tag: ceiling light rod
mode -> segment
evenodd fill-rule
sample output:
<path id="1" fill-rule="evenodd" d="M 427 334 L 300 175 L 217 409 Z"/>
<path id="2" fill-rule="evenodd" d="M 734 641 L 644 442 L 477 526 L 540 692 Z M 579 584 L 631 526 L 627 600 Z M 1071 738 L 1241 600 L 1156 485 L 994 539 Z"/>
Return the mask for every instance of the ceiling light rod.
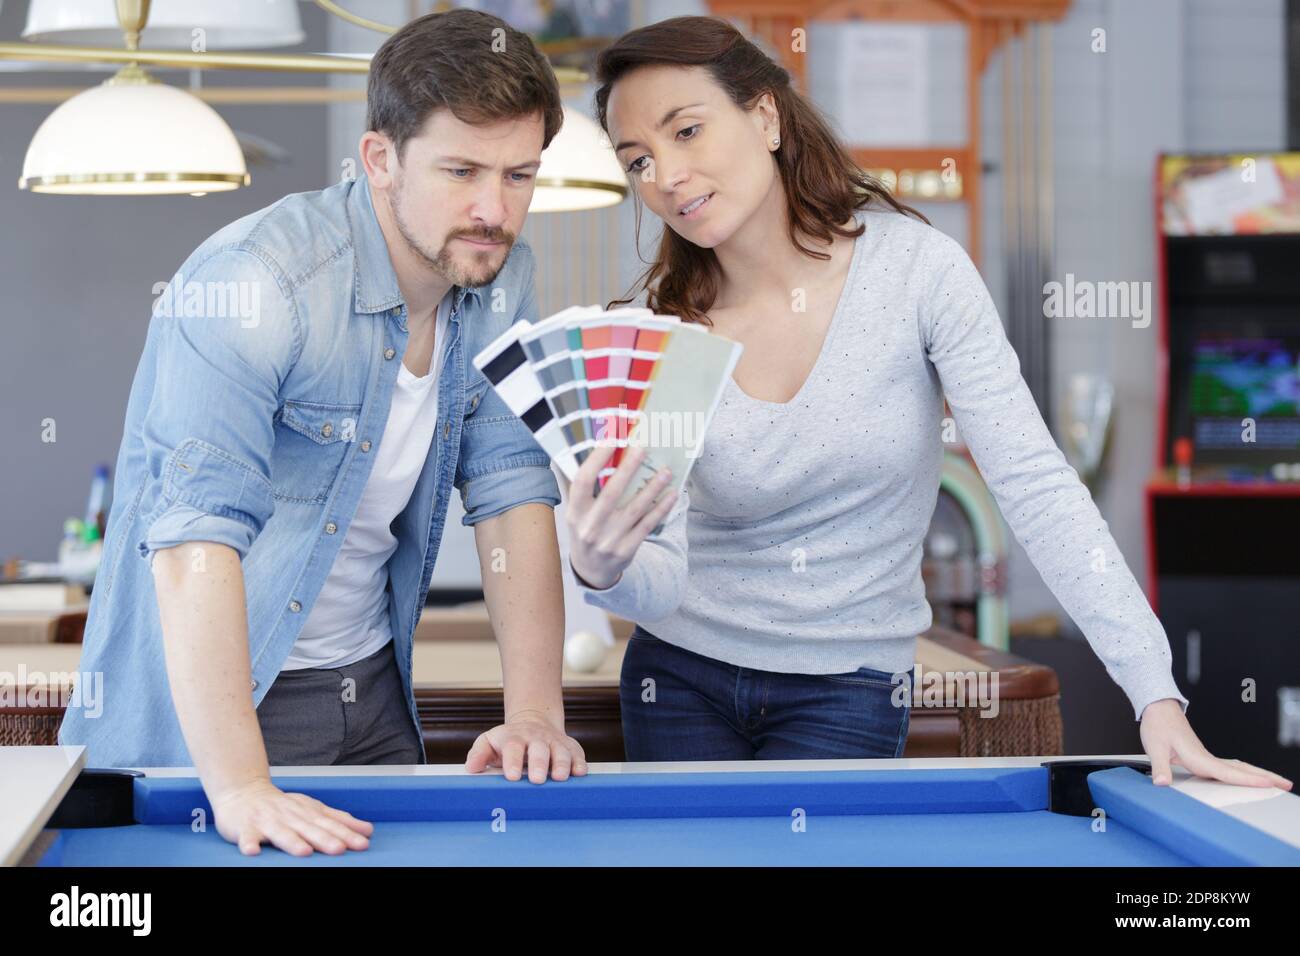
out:
<path id="1" fill-rule="evenodd" d="M 56 62 L 84 62 L 193 69 L 253 70 L 277 72 L 367 74 L 369 69 L 369 58 L 323 54 L 277 54 L 209 51 L 199 53 L 181 50 L 142 50 L 138 48 L 140 35 L 147 22 L 150 0 L 117 0 L 119 22 L 126 36 L 127 49 L 56 44 L 0 43 L 0 60 Z M 326 0 L 316 0 L 317 4 L 331 14 L 380 32 L 391 32 L 395 29 L 373 21 L 358 22 L 362 20 Z M 585 71 L 556 65 L 553 69 L 560 84 L 583 84 L 589 79 Z"/>
<path id="2" fill-rule="evenodd" d="M 613 37 L 595 36 L 575 36 L 566 38 L 536 43 L 539 49 L 549 56 L 602 49 L 613 42 Z M 326 12 L 355 26 L 386 34 L 395 33 L 400 27 L 368 19 L 352 13 L 331 0 L 314 0 L 315 4 Z"/>
<path id="3" fill-rule="evenodd" d="M 398 28 L 394 26 L 365 18 L 350 12 L 331 0 L 314 0 L 315 4 L 328 13 L 354 25 L 377 32 L 388 34 L 395 33 Z"/>
<path id="4" fill-rule="evenodd" d="M 347 73 L 366 74 L 369 69 L 369 59 L 327 54 L 272 54 L 229 52 L 207 52 L 197 53 L 175 50 L 140 50 L 71 46 L 59 44 L 0 43 L 0 59 L 17 60 L 118 63 L 168 67 L 274 71 L 306 73 Z M 562 68 L 556 68 L 557 77 L 562 75 Z"/>
<path id="5" fill-rule="evenodd" d="M 139 49 L 140 38 L 148 20 L 152 0 L 116 0 L 117 17 L 125 39 L 125 49 L 52 44 L 0 43 L 0 59 L 117 63 L 134 65 L 221 69 L 255 69 L 303 73 L 322 72 L 367 73 L 369 68 L 368 59 L 312 54 L 260 54 L 237 52 L 197 52 L 165 50 L 149 51 Z"/>

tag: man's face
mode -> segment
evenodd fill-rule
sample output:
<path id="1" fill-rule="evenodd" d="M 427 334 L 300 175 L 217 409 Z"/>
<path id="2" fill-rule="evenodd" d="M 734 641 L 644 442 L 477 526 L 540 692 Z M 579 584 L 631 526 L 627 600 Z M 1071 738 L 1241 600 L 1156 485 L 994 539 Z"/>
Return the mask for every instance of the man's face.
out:
<path id="1" fill-rule="evenodd" d="M 419 134 L 407 140 L 399 162 L 390 155 L 388 195 L 396 227 L 411 252 L 452 284 L 464 287 L 487 285 L 495 279 L 522 227 L 534 191 L 545 129 L 540 113 L 477 127 L 460 121 L 447 109 L 438 109 L 428 118 Z"/>

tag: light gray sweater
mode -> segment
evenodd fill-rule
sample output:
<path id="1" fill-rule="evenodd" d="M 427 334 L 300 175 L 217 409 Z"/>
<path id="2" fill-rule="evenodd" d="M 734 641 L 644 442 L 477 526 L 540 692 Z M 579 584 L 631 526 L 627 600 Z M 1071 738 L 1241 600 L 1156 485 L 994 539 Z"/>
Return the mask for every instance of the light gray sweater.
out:
<path id="1" fill-rule="evenodd" d="M 891 211 L 859 211 L 867 230 L 857 239 L 848 275 L 818 360 L 800 392 L 786 405 L 753 399 L 730 380 L 685 488 L 661 534 L 645 541 L 617 584 L 606 590 L 582 589 L 587 602 L 638 623 L 665 642 L 741 667 L 792 673 L 843 673 L 865 666 L 893 673 L 912 670 L 917 637 L 933 623 L 921 576 L 922 548 L 935 508 L 941 476 L 943 396 L 1005 519 L 1057 599 L 1070 614 L 1139 715 L 1148 703 L 1168 697 L 1188 705 L 1173 681 L 1168 640 L 1091 498 L 1045 427 L 984 282 L 961 245 L 935 228 Z"/>

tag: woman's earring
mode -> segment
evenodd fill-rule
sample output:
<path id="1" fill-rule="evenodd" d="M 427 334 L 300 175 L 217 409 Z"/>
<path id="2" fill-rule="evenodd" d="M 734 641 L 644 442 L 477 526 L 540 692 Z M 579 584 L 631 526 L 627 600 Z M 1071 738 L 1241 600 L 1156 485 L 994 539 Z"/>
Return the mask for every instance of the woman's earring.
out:
<path id="1" fill-rule="evenodd" d="M 777 148 L 780 144 L 779 138 L 774 138 L 772 141 L 773 148 Z"/>

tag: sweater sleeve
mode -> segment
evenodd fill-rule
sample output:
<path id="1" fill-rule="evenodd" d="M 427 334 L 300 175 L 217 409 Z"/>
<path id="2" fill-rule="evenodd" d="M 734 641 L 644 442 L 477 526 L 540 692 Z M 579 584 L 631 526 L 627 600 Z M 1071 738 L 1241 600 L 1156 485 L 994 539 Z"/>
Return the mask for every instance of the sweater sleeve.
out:
<path id="1" fill-rule="evenodd" d="M 685 594 L 687 575 L 687 544 L 686 529 L 689 500 L 689 493 L 683 488 L 660 533 L 646 538 L 639 547 L 632 561 L 615 584 L 607 589 L 588 588 L 575 572 L 574 576 L 586 602 L 635 623 L 648 623 L 664 619 L 676 611 Z"/>
<path id="2" fill-rule="evenodd" d="M 1129 569 L 1090 494 L 1055 443 L 1020 372 L 1019 362 L 981 276 L 960 244 L 935 229 L 924 263 L 929 292 L 922 291 L 919 318 L 923 349 L 938 374 L 961 433 L 1009 526 L 1056 598 L 1075 621 L 1112 678 L 1128 696 L 1138 719 L 1148 703 L 1172 697 L 1186 710 L 1188 704 L 1173 680 L 1168 637 Z"/>

